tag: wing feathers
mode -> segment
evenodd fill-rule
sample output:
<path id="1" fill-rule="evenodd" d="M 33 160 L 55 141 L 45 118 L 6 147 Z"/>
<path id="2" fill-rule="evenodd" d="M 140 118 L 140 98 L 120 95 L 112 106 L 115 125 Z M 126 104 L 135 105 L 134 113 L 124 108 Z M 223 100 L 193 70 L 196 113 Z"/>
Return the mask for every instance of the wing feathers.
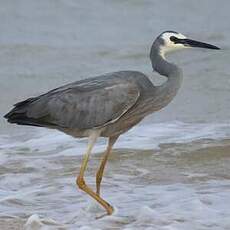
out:
<path id="1" fill-rule="evenodd" d="M 57 88 L 57 90 L 53 90 L 36 98 L 31 98 L 19 103 L 15 104 L 15 107 L 5 116 L 9 122 L 21 124 L 40 126 L 50 126 L 68 128 L 87 129 L 104 126 L 106 124 L 114 122 L 118 119 L 134 105 L 140 96 L 138 86 L 134 83 L 123 80 L 113 82 L 111 80 L 109 85 L 105 86 L 104 83 L 95 83 L 95 87 L 90 86 L 90 88 L 84 87 L 83 82 L 79 85 L 69 85 L 70 87 Z"/>

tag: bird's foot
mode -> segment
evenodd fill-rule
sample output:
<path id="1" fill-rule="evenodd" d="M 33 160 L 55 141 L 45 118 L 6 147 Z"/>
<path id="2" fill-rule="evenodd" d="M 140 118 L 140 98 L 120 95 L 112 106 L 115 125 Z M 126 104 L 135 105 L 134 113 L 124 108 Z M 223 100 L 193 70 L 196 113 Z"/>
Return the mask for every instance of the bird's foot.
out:
<path id="1" fill-rule="evenodd" d="M 109 216 L 113 214 L 114 210 L 114 209 L 110 204 L 106 210 L 108 212 L 104 214 L 96 217 L 96 219 L 100 219 L 106 216 Z"/>

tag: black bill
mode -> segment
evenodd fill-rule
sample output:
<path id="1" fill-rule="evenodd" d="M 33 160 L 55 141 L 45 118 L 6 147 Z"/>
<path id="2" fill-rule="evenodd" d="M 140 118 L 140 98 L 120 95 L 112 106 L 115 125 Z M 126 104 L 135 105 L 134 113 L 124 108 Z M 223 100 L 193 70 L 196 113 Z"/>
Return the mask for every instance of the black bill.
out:
<path id="1" fill-rule="evenodd" d="M 219 50 L 220 48 L 216 46 L 206 43 L 193 40 L 189 39 L 180 39 L 172 36 L 170 39 L 172 41 L 176 44 L 183 44 L 184 46 L 193 47 L 205 48 L 210 49 L 214 49 Z"/>
<path id="2" fill-rule="evenodd" d="M 180 39 L 182 40 L 182 44 L 186 45 L 184 46 L 197 47 L 201 48 L 214 49 L 219 50 L 220 48 L 216 46 L 210 44 L 197 41 L 189 39 Z"/>

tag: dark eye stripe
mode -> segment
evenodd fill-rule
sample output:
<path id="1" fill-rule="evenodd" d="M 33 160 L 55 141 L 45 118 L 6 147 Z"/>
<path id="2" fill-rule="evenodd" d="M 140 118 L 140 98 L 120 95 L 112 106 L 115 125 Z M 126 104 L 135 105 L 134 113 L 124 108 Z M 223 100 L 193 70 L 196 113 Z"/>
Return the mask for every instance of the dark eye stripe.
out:
<path id="1" fill-rule="evenodd" d="M 175 43 L 175 44 L 180 43 L 180 39 L 176 38 L 178 37 L 172 36 L 170 38 L 171 41 Z"/>

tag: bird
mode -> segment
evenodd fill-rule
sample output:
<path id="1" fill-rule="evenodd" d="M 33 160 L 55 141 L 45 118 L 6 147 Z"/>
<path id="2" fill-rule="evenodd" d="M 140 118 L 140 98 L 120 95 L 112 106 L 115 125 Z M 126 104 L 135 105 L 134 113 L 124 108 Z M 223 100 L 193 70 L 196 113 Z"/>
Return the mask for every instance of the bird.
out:
<path id="1" fill-rule="evenodd" d="M 97 201 L 105 210 L 107 215 L 111 215 L 114 210 L 113 206 L 101 197 L 100 189 L 106 163 L 114 145 L 120 135 L 126 132 L 143 120 L 143 118 L 163 108 L 169 104 L 176 95 L 182 83 L 182 70 L 176 65 L 167 61 L 165 55 L 173 51 L 193 47 L 219 50 L 220 48 L 210 44 L 189 39 L 182 34 L 174 31 L 164 31 L 155 39 L 151 47 L 150 54 L 150 58 L 153 70 L 166 77 L 165 82 L 157 86 L 153 84 L 149 77 L 142 73 L 137 71 L 122 71 L 114 72 L 70 83 L 47 92 L 39 96 L 29 98 L 23 101 L 16 103 L 12 109 L 4 116 L 9 123 L 49 128 L 58 130 L 76 138 L 81 138 L 88 137 L 88 144 L 82 160 L 79 173 L 76 179 L 76 183 L 79 188 Z M 94 146 L 99 137 L 103 137 L 108 139 L 108 143 L 105 151 L 102 157 L 101 162 L 96 174 L 96 191 L 86 184 L 84 176 L 91 153 Z"/>

